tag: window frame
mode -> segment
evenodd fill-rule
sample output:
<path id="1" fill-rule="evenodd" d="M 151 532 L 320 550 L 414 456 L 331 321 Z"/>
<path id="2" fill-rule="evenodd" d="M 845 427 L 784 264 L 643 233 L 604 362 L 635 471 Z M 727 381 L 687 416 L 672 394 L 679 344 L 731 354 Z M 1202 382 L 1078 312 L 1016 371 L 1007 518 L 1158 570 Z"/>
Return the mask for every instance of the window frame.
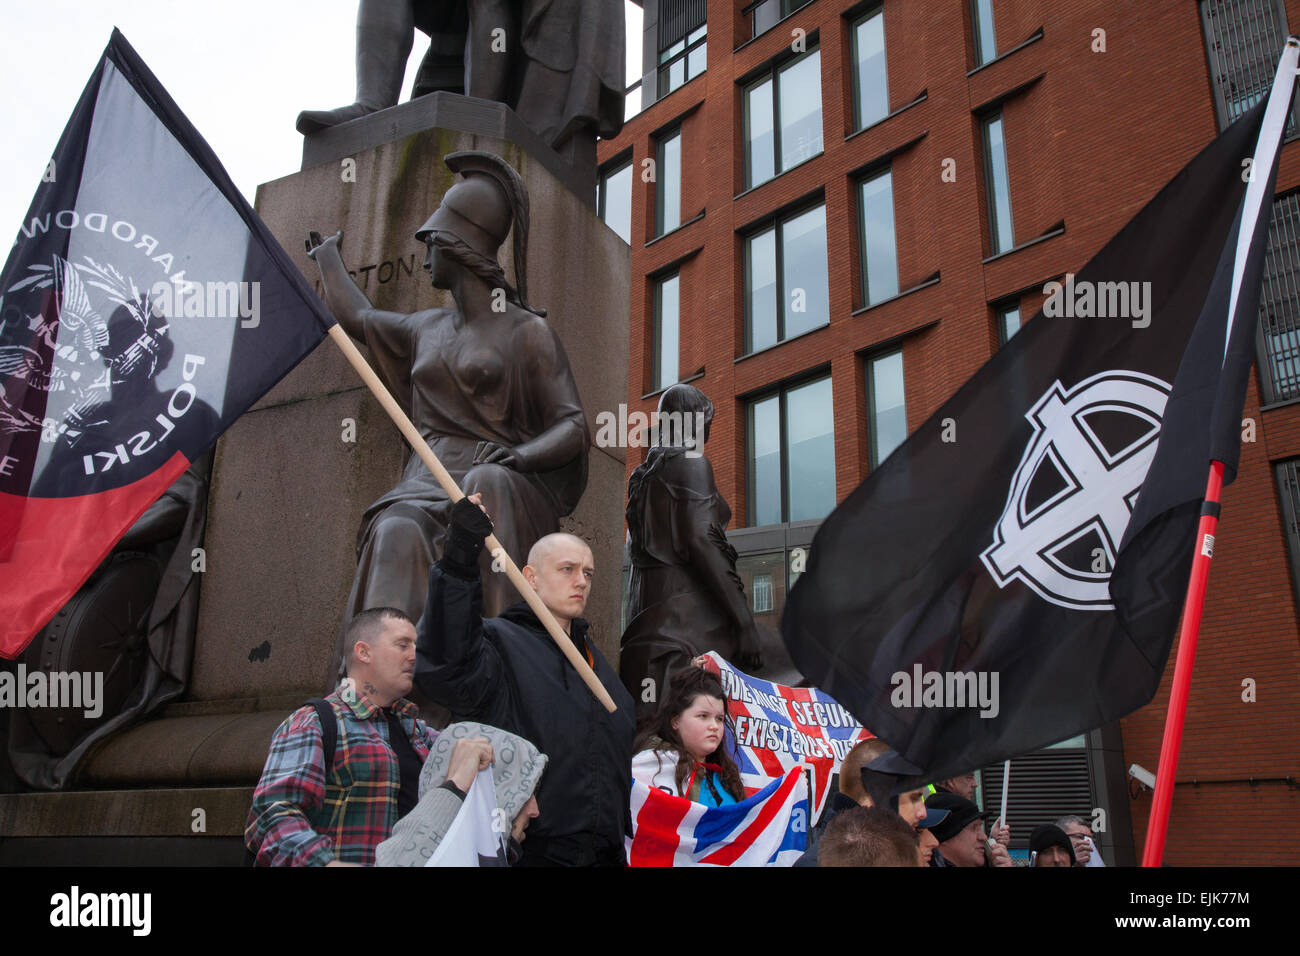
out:
<path id="1" fill-rule="evenodd" d="M 769 63 L 759 74 L 750 77 L 741 87 L 741 106 L 743 149 L 742 175 L 743 189 L 748 191 L 780 177 L 785 172 L 824 153 L 825 149 L 825 133 L 822 129 L 822 148 L 797 164 L 782 168 L 784 152 L 780 97 L 780 76 L 797 64 L 815 55 L 818 57 L 818 110 L 820 121 L 824 128 L 825 110 L 822 100 L 823 90 L 820 57 L 820 41 L 801 53 Z M 772 156 L 772 176 L 757 182 L 753 181 L 750 132 L 752 127 L 749 95 L 751 91 L 770 81 L 771 85 L 773 135 Z"/>
<path id="2" fill-rule="evenodd" d="M 1256 350 L 1261 397 L 1265 406 L 1300 399 L 1300 295 L 1297 291 L 1300 287 L 1300 192 L 1292 192 L 1274 198 L 1269 226 L 1269 237 L 1265 255 L 1257 330 Z"/>
<path id="3" fill-rule="evenodd" d="M 652 394 L 679 382 L 681 377 L 680 351 L 681 347 L 681 269 L 679 268 L 654 277 L 654 308 L 652 329 L 651 388 L 647 394 Z M 675 357 L 676 377 L 671 381 L 662 380 L 661 372 L 664 354 L 663 329 L 663 289 L 665 284 L 674 278 L 677 282 L 677 353 Z"/>
<path id="4" fill-rule="evenodd" d="M 1226 45 L 1232 42 L 1232 38 L 1224 35 L 1223 31 L 1214 30 L 1213 37 L 1215 42 L 1211 43 L 1211 30 L 1217 18 L 1210 14 L 1210 0 L 1198 0 L 1198 15 L 1201 25 L 1211 88 L 1215 105 L 1216 120 L 1220 133 L 1249 110 L 1250 105 L 1240 109 L 1235 116 L 1231 114 L 1227 93 L 1218 78 L 1222 77 L 1231 82 L 1244 82 L 1248 86 L 1255 85 L 1253 78 L 1231 69 L 1223 61 L 1222 54 L 1215 49 L 1215 44 Z M 1280 28 L 1280 41 L 1275 48 L 1280 50 L 1290 32 L 1284 0 L 1269 0 L 1272 14 Z M 1300 134 L 1300 118 L 1296 115 L 1300 107 L 1300 94 L 1293 94 L 1292 107 L 1288 112 L 1283 141 L 1288 141 Z M 1252 105 L 1260 99 L 1267 96 L 1275 75 L 1277 63 L 1273 62 L 1267 71 L 1266 82 L 1254 95 Z M 1263 4 L 1256 4 L 1255 19 L 1261 21 L 1267 17 L 1268 11 Z M 1262 40 L 1258 33 L 1247 38 L 1246 45 Z M 1232 50 L 1238 57 L 1241 50 Z M 1231 26 L 1240 27 L 1239 21 Z"/>
<path id="5" fill-rule="evenodd" d="M 876 364 L 897 354 L 902 372 L 904 429 L 904 442 L 907 438 L 906 425 L 907 406 L 906 401 L 906 368 L 904 362 L 904 349 L 901 343 L 894 347 L 870 353 L 865 356 L 866 366 L 866 382 L 868 422 L 868 471 L 874 471 L 888 456 L 880 457 L 878 443 L 879 436 L 876 385 Z M 892 454 L 903 441 L 888 453 Z"/>
<path id="6" fill-rule="evenodd" d="M 746 440 L 745 456 L 746 476 L 746 528 L 773 526 L 756 524 L 755 517 L 756 486 L 754 409 L 760 403 L 776 397 L 777 401 L 780 492 L 779 496 L 780 510 L 779 520 L 773 524 L 784 525 L 791 523 L 790 510 L 788 399 L 789 392 L 824 382 L 832 386 L 831 402 L 828 410 L 832 441 L 832 485 L 835 481 L 834 442 L 834 405 L 831 369 L 824 366 L 814 371 L 783 382 L 772 388 L 746 398 L 744 411 Z M 833 489 L 831 511 L 835 506 Z"/>
<path id="7" fill-rule="evenodd" d="M 626 169 L 632 170 L 634 182 L 635 173 L 633 169 L 634 158 L 631 151 L 627 151 L 623 155 L 610 160 L 598 169 L 597 184 L 597 217 L 608 226 L 606 215 L 608 203 L 608 181 Z M 632 190 L 629 183 L 628 228 L 629 235 L 624 240 L 630 243 L 631 225 L 631 196 Z"/>
<path id="8" fill-rule="evenodd" d="M 995 321 L 999 348 L 1005 346 L 1024 326 L 1020 299 L 1019 297 L 1012 299 L 1006 299 L 994 304 Z M 1007 335 L 1006 326 L 1006 318 L 1013 310 L 1016 314 L 1017 327 L 1015 331 Z"/>
<path id="9" fill-rule="evenodd" d="M 998 57 L 996 33 L 995 14 L 993 7 L 993 0 L 970 0 L 969 8 L 971 16 L 974 62 L 976 68 L 986 65 Z M 980 23 L 980 9 L 986 6 L 988 13 L 988 18 L 991 36 L 987 37 L 991 50 L 987 58 L 983 54 L 982 49 L 984 36 Z"/>
<path id="10" fill-rule="evenodd" d="M 866 171 L 855 179 L 855 197 L 857 204 L 859 255 L 859 294 L 864 308 L 883 302 L 898 295 L 901 290 L 901 280 L 899 274 L 897 220 L 892 179 L 892 163 L 885 163 Z M 890 196 L 891 228 L 893 236 L 894 289 L 891 294 L 873 300 L 870 296 L 870 285 L 868 277 L 868 259 L 864 191 L 867 184 L 887 175 L 890 180 Z"/>
<path id="11" fill-rule="evenodd" d="M 853 18 L 849 26 L 850 61 L 852 65 L 852 101 L 851 105 L 855 132 L 865 129 L 881 121 L 890 115 L 890 99 L 889 94 L 887 41 L 884 35 L 884 6 L 882 2 Z M 885 57 L 884 82 L 884 92 L 885 110 L 883 114 L 867 122 L 862 116 L 861 89 L 862 83 L 859 75 L 860 59 L 858 48 L 858 31 L 860 26 L 878 15 L 881 19 L 882 49 Z"/>
<path id="12" fill-rule="evenodd" d="M 703 24 L 688 32 L 686 36 L 676 41 L 665 50 L 658 50 L 656 68 L 656 101 L 665 97 L 707 71 L 707 44 L 708 36 L 707 19 Z M 705 65 L 695 74 L 690 73 L 691 55 L 703 47 L 705 51 Z M 683 61 L 683 80 L 676 85 L 671 85 L 671 69 L 678 61 Z M 665 55 L 680 43 L 682 48 L 665 59 Z"/>
<path id="13" fill-rule="evenodd" d="M 1300 457 L 1290 457 L 1273 463 L 1274 490 L 1277 496 L 1280 523 L 1283 536 L 1283 545 L 1287 553 L 1292 587 L 1296 601 L 1300 604 Z"/>
<path id="14" fill-rule="evenodd" d="M 741 10 L 741 15 L 749 18 L 749 27 L 750 39 L 757 38 L 772 29 L 784 20 L 813 0 L 755 0 Z M 756 10 L 768 3 L 776 3 L 778 14 L 777 18 L 771 25 L 759 30 Z"/>
<path id="15" fill-rule="evenodd" d="M 981 129 L 981 148 L 985 182 L 985 198 L 988 216 L 988 223 L 991 255 L 1000 255 L 1016 248 L 1014 221 L 1014 212 L 1012 207 L 1009 162 L 1006 152 L 1006 127 L 1004 111 L 999 108 L 980 117 Z M 1009 233 L 1007 244 L 1003 246 L 999 245 L 998 205 L 996 199 L 996 189 L 993 152 L 989 128 L 996 122 L 1001 129 L 1002 159 L 1006 181 L 1006 216 Z"/>
<path id="16" fill-rule="evenodd" d="M 786 336 L 786 293 L 784 277 L 785 251 L 783 226 L 787 223 L 817 209 L 822 209 L 822 230 L 827 250 L 826 283 L 828 307 L 825 321 L 797 334 L 802 335 L 825 327 L 830 324 L 829 296 L 829 239 L 826 218 L 826 204 L 824 196 L 818 196 L 815 201 L 788 208 L 753 225 L 743 235 L 744 250 L 742 266 L 743 322 L 743 357 L 777 346 L 796 336 Z M 777 309 L 775 341 L 760 348 L 754 348 L 751 283 L 753 273 L 752 262 L 753 240 L 769 231 L 775 232 L 774 245 L 774 261 Z"/>
<path id="17" fill-rule="evenodd" d="M 682 216 L 683 190 L 684 181 L 683 170 L 684 149 L 682 125 L 677 124 L 661 132 L 655 139 L 655 238 L 659 237 L 680 227 L 683 221 Z M 676 213 L 676 223 L 665 229 L 665 202 L 664 189 L 666 165 L 664 159 L 665 147 L 675 139 L 678 143 L 678 159 L 676 171 L 678 202 Z"/>
<path id="18" fill-rule="evenodd" d="M 768 572 L 760 572 L 753 575 L 752 584 L 751 612 L 756 614 L 773 612 L 774 600 L 772 575 Z M 760 608 L 760 595 L 765 595 L 766 599 Z M 759 587 L 760 580 L 764 583 L 764 588 Z"/>

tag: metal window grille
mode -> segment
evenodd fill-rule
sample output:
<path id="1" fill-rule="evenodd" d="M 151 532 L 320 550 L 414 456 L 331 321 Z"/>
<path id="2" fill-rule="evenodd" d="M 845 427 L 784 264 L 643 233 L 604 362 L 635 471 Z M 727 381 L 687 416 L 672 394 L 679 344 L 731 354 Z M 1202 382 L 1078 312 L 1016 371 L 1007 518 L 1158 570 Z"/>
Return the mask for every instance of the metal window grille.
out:
<path id="1" fill-rule="evenodd" d="M 1202 0 L 1201 14 L 1220 129 L 1226 128 L 1269 92 L 1288 33 L 1283 0 Z M 1289 138 L 1297 133 L 1295 102 L 1287 124 L 1286 135 Z"/>
<path id="2" fill-rule="evenodd" d="M 753 613 L 771 612 L 772 608 L 772 576 L 768 574 L 756 574 L 753 579 L 752 595 Z"/>
<path id="3" fill-rule="evenodd" d="M 659 37 L 658 97 L 662 98 L 704 71 L 707 64 L 707 29 L 704 0 L 666 0 L 660 14 Z"/>
<path id="4" fill-rule="evenodd" d="M 1257 342 L 1260 377 L 1265 403 L 1269 404 L 1300 397 L 1300 194 L 1291 194 L 1274 201 L 1269 230 L 1269 240 L 1264 263 Z"/>
<path id="5" fill-rule="evenodd" d="M 659 15 L 658 38 L 660 51 L 666 50 L 706 22 L 706 0 L 661 0 Z"/>
<path id="6" fill-rule="evenodd" d="M 1300 601 L 1300 458 L 1293 458 L 1278 463 L 1275 468 L 1283 521 L 1283 527 L 1290 559 L 1294 589 L 1298 601 Z"/>
<path id="7" fill-rule="evenodd" d="M 1034 828 L 1045 823 L 1053 823 L 1062 816 L 1077 815 L 1088 821 L 1095 805 L 1086 748 L 1051 748 L 1012 758 L 1006 820 L 1011 830 L 1013 849 L 1024 849 Z M 999 763 L 981 768 L 982 808 L 987 813 L 996 815 L 1002 808 L 1003 766 Z"/>

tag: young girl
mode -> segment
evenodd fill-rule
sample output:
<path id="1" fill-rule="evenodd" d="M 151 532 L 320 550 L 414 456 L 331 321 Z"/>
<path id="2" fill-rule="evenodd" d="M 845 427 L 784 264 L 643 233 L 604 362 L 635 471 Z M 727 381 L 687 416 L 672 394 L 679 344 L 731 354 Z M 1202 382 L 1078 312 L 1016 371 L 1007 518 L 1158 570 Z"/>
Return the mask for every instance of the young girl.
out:
<path id="1" fill-rule="evenodd" d="M 725 747 L 726 727 L 730 725 L 724 692 L 718 677 L 691 665 L 678 671 L 672 677 L 658 712 L 637 738 L 632 766 L 633 778 L 647 785 L 712 807 L 739 802 L 745 795 L 736 763 Z"/>

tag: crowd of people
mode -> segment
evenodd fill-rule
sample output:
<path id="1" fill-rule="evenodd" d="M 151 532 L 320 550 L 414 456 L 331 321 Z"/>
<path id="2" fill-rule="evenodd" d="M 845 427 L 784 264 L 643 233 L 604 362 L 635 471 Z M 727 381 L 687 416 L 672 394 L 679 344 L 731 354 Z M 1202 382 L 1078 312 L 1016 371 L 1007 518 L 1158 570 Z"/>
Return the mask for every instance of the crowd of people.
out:
<path id="1" fill-rule="evenodd" d="M 540 538 L 529 552 L 523 575 L 617 705 L 611 713 L 590 692 L 526 602 L 510 605 L 499 617 L 483 618 L 479 559 L 492 519 L 478 494 L 453 504 L 441 558 L 431 568 L 425 610 L 418 623 L 394 607 L 365 610 L 353 617 L 346 632 L 345 678 L 330 696 L 299 708 L 278 727 L 250 811 L 244 840 L 256 865 L 425 865 L 434 856 L 481 772 L 491 770 L 506 864 L 522 866 L 623 866 L 632 825 L 630 799 L 633 781 L 709 807 L 721 807 L 746 800 L 722 683 L 697 660 L 673 674 L 654 714 L 637 729 L 632 698 L 589 634 L 583 615 L 595 571 L 591 548 L 577 536 L 559 533 Z M 888 744 L 874 738 L 858 743 L 842 760 L 837 784 L 796 866 L 1012 867 L 1009 828 L 996 822 L 989 829 L 975 799 L 974 773 L 897 794 Z M 1035 829 L 1029 839 L 1031 866 L 1102 866 L 1085 820 L 1068 817 Z M 452 712 L 454 722 L 440 731 L 429 728 L 407 697 L 414 687 Z"/>

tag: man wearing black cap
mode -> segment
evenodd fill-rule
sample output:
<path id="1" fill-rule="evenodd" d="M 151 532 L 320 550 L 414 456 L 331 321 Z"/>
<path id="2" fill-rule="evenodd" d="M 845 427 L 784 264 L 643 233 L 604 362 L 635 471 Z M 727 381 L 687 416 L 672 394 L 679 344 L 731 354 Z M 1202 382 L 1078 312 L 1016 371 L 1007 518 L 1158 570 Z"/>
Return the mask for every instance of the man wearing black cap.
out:
<path id="1" fill-rule="evenodd" d="M 1075 865 L 1075 856 L 1070 837 L 1060 828 L 1053 824 L 1043 824 L 1033 830 L 1030 837 L 1031 865 L 1035 867 L 1071 867 Z"/>
<path id="2" fill-rule="evenodd" d="M 948 817 L 931 829 L 939 844 L 932 857 L 930 866 L 946 866 L 971 867 L 994 866 L 1009 867 L 1013 865 L 1006 847 L 998 842 L 987 840 L 979 808 L 972 802 L 954 794 L 940 792 L 931 796 L 926 805 L 927 811 L 948 810 Z"/>

